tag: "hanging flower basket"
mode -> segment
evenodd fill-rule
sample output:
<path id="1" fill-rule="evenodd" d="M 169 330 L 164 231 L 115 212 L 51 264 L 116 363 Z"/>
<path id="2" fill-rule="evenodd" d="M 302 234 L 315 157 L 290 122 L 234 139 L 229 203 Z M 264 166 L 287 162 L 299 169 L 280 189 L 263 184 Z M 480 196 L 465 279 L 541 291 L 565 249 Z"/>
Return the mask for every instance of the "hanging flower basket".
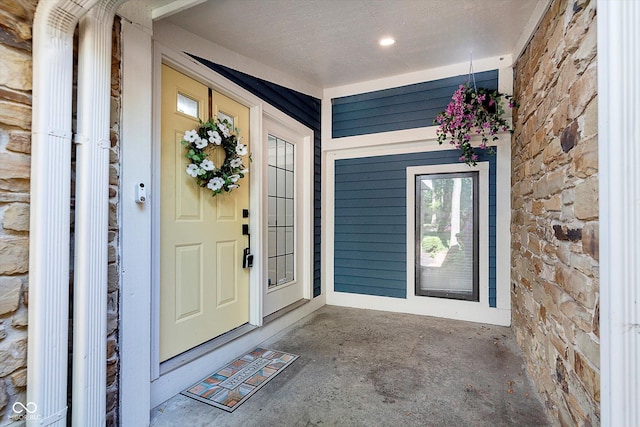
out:
<path id="1" fill-rule="evenodd" d="M 191 162 L 185 172 L 197 181 L 198 186 L 208 188 L 212 193 L 212 197 L 224 192 L 230 192 L 234 189 L 239 187 L 239 180 L 247 174 L 248 170 L 243 163 L 242 157 L 248 155 L 246 146 L 240 142 L 242 138 L 237 136 L 237 130 L 232 129 L 232 125 L 226 120 L 220 120 L 214 117 L 206 122 L 199 121 L 198 128 L 186 131 L 181 144 L 186 148 L 185 157 Z M 216 149 L 222 149 L 225 154 L 225 159 L 221 165 L 216 165 L 209 157 Z"/>
<path id="2" fill-rule="evenodd" d="M 513 108 L 516 104 L 513 100 L 511 95 L 505 95 L 498 92 L 480 88 L 470 87 L 468 83 L 460 86 L 454 93 L 451 101 L 444 112 L 438 114 L 434 122 L 439 126 L 437 130 L 437 139 L 439 144 L 448 141 L 461 151 L 460 161 L 464 162 L 471 166 L 475 166 L 478 159 L 477 149 L 486 150 L 491 154 L 495 153 L 493 148 L 487 146 L 488 142 L 497 140 L 499 132 L 513 132 L 511 124 L 504 117 L 503 98 L 509 101 L 509 107 Z M 471 138 L 475 135 L 479 135 L 483 139 L 478 147 L 474 148 L 471 144 Z"/>

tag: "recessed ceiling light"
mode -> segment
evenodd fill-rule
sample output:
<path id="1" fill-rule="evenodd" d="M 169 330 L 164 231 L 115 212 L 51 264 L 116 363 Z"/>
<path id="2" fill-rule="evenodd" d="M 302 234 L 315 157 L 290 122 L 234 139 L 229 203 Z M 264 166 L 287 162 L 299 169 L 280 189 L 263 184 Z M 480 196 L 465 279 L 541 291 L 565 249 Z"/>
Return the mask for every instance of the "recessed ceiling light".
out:
<path id="1" fill-rule="evenodd" d="M 394 44 L 396 42 L 394 38 L 390 37 L 385 37 L 381 39 L 380 38 L 379 45 L 382 46 L 390 46 Z"/>

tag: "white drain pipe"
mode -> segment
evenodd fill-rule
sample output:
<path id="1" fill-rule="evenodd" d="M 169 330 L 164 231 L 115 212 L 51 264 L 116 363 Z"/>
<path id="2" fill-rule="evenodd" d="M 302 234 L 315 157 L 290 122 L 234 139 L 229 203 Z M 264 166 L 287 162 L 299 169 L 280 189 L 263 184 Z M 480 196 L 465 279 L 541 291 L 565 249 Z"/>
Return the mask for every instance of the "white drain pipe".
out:
<path id="1" fill-rule="evenodd" d="M 78 64 L 78 97 L 76 174 L 74 300 L 74 311 L 72 405 L 72 426 L 104 426 L 106 421 L 106 372 L 107 288 L 109 195 L 110 109 L 112 42 L 112 29 L 115 10 L 127 0 L 103 0 L 81 19 Z"/>
<path id="2" fill-rule="evenodd" d="M 33 74 L 30 225 L 28 365 L 27 376 L 27 404 L 34 403 L 37 408 L 27 421 L 28 426 L 66 426 L 67 398 L 69 266 L 70 214 L 70 175 L 73 35 L 77 22 L 99 0 L 40 0 L 36 10 L 33 27 Z"/>

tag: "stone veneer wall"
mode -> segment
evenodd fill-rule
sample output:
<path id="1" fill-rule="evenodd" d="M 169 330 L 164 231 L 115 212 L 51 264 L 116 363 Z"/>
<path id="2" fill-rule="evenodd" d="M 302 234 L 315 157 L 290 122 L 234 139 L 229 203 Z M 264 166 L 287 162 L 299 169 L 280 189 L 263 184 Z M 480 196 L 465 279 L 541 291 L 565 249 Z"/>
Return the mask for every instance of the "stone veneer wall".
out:
<path id="1" fill-rule="evenodd" d="M 0 5 L 0 56 L 2 64 L 0 68 L 0 425 L 10 424 L 13 402 L 20 401 L 26 403 L 27 328 L 28 314 L 28 269 L 30 177 L 32 63 L 32 26 L 37 0 L 1 0 Z M 119 171 L 120 64 L 120 23 L 117 17 L 114 24 L 114 38 L 112 68 L 111 107 L 111 157 L 109 193 L 110 200 L 109 233 L 109 262 L 107 368 L 107 425 L 118 425 L 118 402 L 119 366 L 118 343 L 119 283 L 118 223 Z"/>
<path id="2" fill-rule="evenodd" d="M 37 0 L 2 0 L 0 4 L 0 202 L 0 425 L 11 422 L 12 406 L 15 401 L 26 403 L 27 330 L 28 312 L 28 272 L 30 167 L 32 64 L 31 39 L 33 17 Z"/>
<path id="3" fill-rule="evenodd" d="M 119 322 L 119 290 L 120 286 L 119 277 L 120 268 L 119 251 L 119 221 L 118 212 L 120 181 L 120 133 L 121 99 L 121 25 L 120 18 L 116 16 L 114 20 L 112 55 L 111 102 L 111 108 L 110 135 L 111 145 L 109 175 L 109 190 L 108 281 L 107 319 L 107 394 L 106 398 L 107 426 L 117 426 L 119 422 L 119 350 L 118 346 Z"/>
<path id="4" fill-rule="evenodd" d="M 598 425 L 600 416 L 599 351 L 598 174 L 596 44 L 595 0 L 554 0 L 523 54 L 515 64 L 515 95 L 520 104 L 515 115 L 516 130 L 513 138 L 512 165 L 512 267 L 511 272 L 513 308 L 512 321 L 517 340 L 523 351 L 528 371 L 545 402 L 548 415 L 558 425 Z"/>

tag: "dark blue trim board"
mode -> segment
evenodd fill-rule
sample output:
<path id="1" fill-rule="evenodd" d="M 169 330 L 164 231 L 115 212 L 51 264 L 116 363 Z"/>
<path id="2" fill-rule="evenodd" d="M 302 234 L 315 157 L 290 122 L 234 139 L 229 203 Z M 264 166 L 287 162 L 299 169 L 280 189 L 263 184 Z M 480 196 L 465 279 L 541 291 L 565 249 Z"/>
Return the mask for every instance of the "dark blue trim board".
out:
<path id="1" fill-rule="evenodd" d="M 406 262 L 407 258 L 406 235 L 406 167 L 459 163 L 459 151 L 455 150 L 335 160 L 334 291 L 339 292 L 400 298 L 407 298 L 407 281 Z M 481 153 L 479 161 L 489 161 L 489 307 L 496 307 L 496 157 Z"/>
<path id="2" fill-rule="evenodd" d="M 332 99 L 332 137 L 337 138 L 432 126 L 435 118 L 438 113 L 445 110 L 455 90 L 468 79 L 469 75 L 463 75 L 360 94 L 336 98 Z M 498 70 L 475 73 L 476 86 L 491 90 L 496 90 L 498 86 Z"/>
<path id="3" fill-rule="evenodd" d="M 320 295 L 321 291 L 321 191 L 321 100 L 285 87 L 257 78 L 185 52 L 199 62 L 231 81 L 313 130 L 314 134 L 314 242 L 313 279 L 314 297 Z"/>

